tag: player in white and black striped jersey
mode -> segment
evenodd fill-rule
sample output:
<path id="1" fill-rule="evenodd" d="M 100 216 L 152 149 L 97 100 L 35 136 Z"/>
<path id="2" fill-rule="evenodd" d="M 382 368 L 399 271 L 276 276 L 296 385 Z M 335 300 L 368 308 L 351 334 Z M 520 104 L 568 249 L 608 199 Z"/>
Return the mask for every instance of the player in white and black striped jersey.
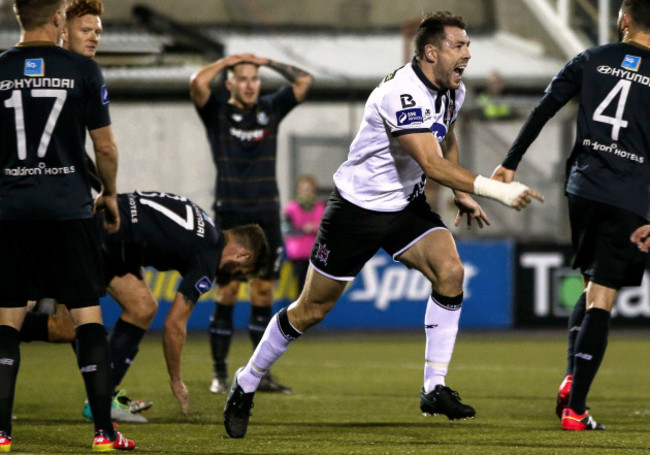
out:
<path id="1" fill-rule="evenodd" d="M 334 176 L 336 188 L 328 203 L 312 253 L 305 287 L 298 300 L 274 316 L 250 362 L 236 373 L 224 413 L 226 431 L 232 437 L 243 437 L 246 432 L 254 394 L 263 375 L 284 353 L 291 342 L 326 316 L 349 283 L 378 249 L 383 248 L 397 260 L 422 272 L 433 285 L 424 320 L 426 338 L 424 382 L 420 399 L 420 409 L 427 414 L 441 413 L 452 419 L 473 417 L 476 410 L 460 401 L 458 394 L 444 384 L 455 341 L 462 302 L 463 269 L 453 238 L 438 215 L 430 210 L 424 199 L 424 186 L 427 177 L 455 190 L 455 202 L 460 210 L 457 222 L 466 215 L 468 226 L 475 220 L 480 226 L 490 222 L 479 205 L 469 196 L 470 192 L 491 197 L 520 210 L 535 198 L 542 199 L 541 195 L 521 184 L 505 184 L 477 176 L 458 166 L 458 146 L 453 128 L 465 94 L 462 76 L 470 58 L 469 41 L 462 18 L 446 13 L 435 13 L 423 19 L 416 34 L 414 60 L 387 76 L 369 97 L 359 131 L 351 146 L 347 161 L 340 166 Z"/>

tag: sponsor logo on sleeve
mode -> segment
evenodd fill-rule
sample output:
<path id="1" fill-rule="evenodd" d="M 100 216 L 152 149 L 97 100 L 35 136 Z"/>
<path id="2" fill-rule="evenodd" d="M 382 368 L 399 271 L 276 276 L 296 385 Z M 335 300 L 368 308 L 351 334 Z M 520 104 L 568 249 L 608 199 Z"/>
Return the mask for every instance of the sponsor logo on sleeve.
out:
<path id="1" fill-rule="evenodd" d="M 397 125 L 400 126 L 412 125 L 421 124 L 423 121 L 422 108 L 413 108 L 411 109 L 407 109 L 396 112 Z"/>
<path id="2" fill-rule="evenodd" d="M 102 85 L 101 91 L 102 103 L 105 105 L 109 103 L 110 102 L 108 92 L 106 85 Z"/>
<path id="3" fill-rule="evenodd" d="M 206 276 L 205 276 L 196 282 L 195 287 L 197 291 L 201 294 L 203 294 L 207 292 L 211 289 L 212 285 L 212 281 Z"/>
<path id="4" fill-rule="evenodd" d="M 44 72 L 45 66 L 44 62 L 42 58 L 36 59 L 25 59 L 24 74 L 25 76 L 36 77 L 40 77 L 44 76 Z"/>
<path id="5" fill-rule="evenodd" d="M 443 141 L 447 133 L 447 129 L 446 126 L 440 123 L 434 123 L 430 128 L 434 136 L 439 143 Z"/>
<path id="6" fill-rule="evenodd" d="M 623 62 L 621 63 L 621 67 L 635 72 L 639 70 L 641 62 L 641 57 L 637 56 L 630 55 L 626 55 L 624 58 Z"/>
<path id="7" fill-rule="evenodd" d="M 401 104 L 404 109 L 408 108 L 413 107 L 417 104 L 416 103 L 412 96 L 409 94 L 401 94 L 400 96 L 400 100 Z"/>

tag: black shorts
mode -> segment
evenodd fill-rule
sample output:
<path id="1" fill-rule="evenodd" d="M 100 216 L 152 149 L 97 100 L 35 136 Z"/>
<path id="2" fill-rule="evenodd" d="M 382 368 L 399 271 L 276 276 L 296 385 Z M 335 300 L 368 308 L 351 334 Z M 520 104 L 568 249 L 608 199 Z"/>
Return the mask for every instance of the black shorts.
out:
<path id="1" fill-rule="evenodd" d="M 279 212 L 275 211 L 263 212 L 240 212 L 220 211 L 216 213 L 216 222 L 221 229 L 228 229 L 248 224 L 258 224 L 264 232 L 269 246 L 269 255 L 265 269 L 265 273 L 259 278 L 275 280 L 279 279 L 283 256 L 284 246 Z M 224 284 L 224 281 L 218 279 L 218 284 Z"/>
<path id="2" fill-rule="evenodd" d="M 429 232 L 439 229 L 447 229 L 439 215 L 431 210 L 423 196 L 415 199 L 403 210 L 396 212 L 380 212 L 363 209 L 347 201 L 335 190 L 330 196 L 310 258 L 311 265 L 319 272 L 327 277 L 341 281 L 352 281 L 370 258 L 382 247 L 396 261 L 402 253 Z"/>
<path id="3" fill-rule="evenodd" d="M 626 286 L 637 286 L 641 284 L 645 268 L 646 258 L 630 240 L 631 233 L 641 225 L 646 224 L 646 220 L 638 215 L 623 209 L 577 196 L 568 194 L 569 214 L 572 233 L 572 242 L 576 256 L 572 267 L 577 268 L 593 282 L 600 285 L 615 289 Z"/>
<path id="4" fill-rule="evenodd" d="M 0 287 L 2 294 L 0 306 L 23 306 L 27 300 L 37 300 L 43 298 L 53 298 L 71 308 L 97 305 L 99 298 L 105 294 L 102 260 L 96 225 L 93 219 L 76 220 L 0 220 Z"/>

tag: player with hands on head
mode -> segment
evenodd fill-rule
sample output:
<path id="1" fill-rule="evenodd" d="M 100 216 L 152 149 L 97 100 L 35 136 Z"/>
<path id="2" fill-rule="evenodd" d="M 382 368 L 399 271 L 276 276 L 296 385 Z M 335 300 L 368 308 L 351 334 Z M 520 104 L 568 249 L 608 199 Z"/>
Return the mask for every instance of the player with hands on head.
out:
<path id="1" fill-rule="evenodd" d="M 502 183 L 474 174 L 458 166 L 459 152 L 453 126 L 465 97 L 465 88 L 461 78 L 470 59 L 469 41 L 464 20 L 447 12 L 437 12 L 424 17 L 415 35 L 415 57 L 411 62 L 389 74 L 369 96 L 359 130 L 350 147 L 348 158 L 334 174 L 335 190 L 330 197 L 313 247 L 305 286 L 297 301 L 277 313 L 269 323 L 262 339 L 247 365 L 236 372 L 224 411 L 224 425 L 229 437 L 240 438 L 246 434 L 255 392 L 263 376 L 303 332 L 323 320 L 349 284 L 381 247 L 396 260 L 423 273 L 433 286 L 424 316 L 425 348 L 424 382 L 420 395 L 420 410 L 426 414 L 442 414 L 451 419 L 472 418 L 475 414 L 474 408 L 462 402 L 458 393 L 446 385 L 445 379 L 454 348 L 463 298 L 463 269 L 454 240 L 441 219 L 427 204 L 423 193 L 427 177 L 453 189 L 457 205 L 470 226 L 475 220 L 480 225 L 490 222 L 480 206 L 468 193 L 488 196 L 514 208 L 523 209 L 532 199 L 543 199 L 539 193 L 521 184 Z"/>
<path id="2" fill-rule="evenodd" d="M 576 255 L 572 266 L 581 270 L 585 289 L 575 304 L 570 317 L 566 375 L 557 392 L 556 411 L 564 430 L 576 431 L 605 429 L 587 411 L 586 398 L 606 350 L 611 312 L 620 287 L 641 285 L 646 260 L 641 252 L 646 251 L 650 200 L 650 166 L 647 146 L 650 142 L 650 125 L 647 113 L 650 102 L 650 90 L 645 82 L 650 76 L 650 0 L 623 0 L 619 11 L 618 24 L 620 42 L 589 48 L 567 63 L 550 83 L 544 96 L 528 117 L 503 162 L 494 172 L 492 178 L 504 182 L 512 182 L 520 160 L 546 123 L 558 110 L 572 99 L 577 98 L 579 103 L 576 140 L 567 162 L 565 193 L 568 199 L 572 241 Z"/>
<path id="3" fill-rule="evenodd" d="M 250 223 L 259 224 L 265 232 L 270 248 L 266 274 L 250 282 L 251 311 L 249 322 L 249 333 L 254 349 L 259 342 L 272 314 L 274 283 L 278 278 L 283 254 L 279 196 L 276 174 L 277 139 L 280 122 L 295 106 L 304 101 L 314 77 L 300 68 L 248 53 L 227 56 L 205 66 L 192 76 L 190 86 L 191 98 L 205 127 L 217 171 L 214 202 L 215 220 L 223 229 Z M 210 340 L 214 374 L 210 389 L 214 393 L 226 393 L 228 389 L 227 357 L 233 333 L 233 313 L 242 280 L 234 276 L 228 281 L 219 280 L 214 310 L 210 325 Z M 290 83 L 267 95 L 260 96 L 261 81 L 259 75 L 259 67 L 266 67 L 280 74 Z M 269 371 L 260 385 L 260 391 L 290 393 L 291 389 L 275 381 Z M 213 87 L 212 82 L 225 71 L 225 82 Z"/>

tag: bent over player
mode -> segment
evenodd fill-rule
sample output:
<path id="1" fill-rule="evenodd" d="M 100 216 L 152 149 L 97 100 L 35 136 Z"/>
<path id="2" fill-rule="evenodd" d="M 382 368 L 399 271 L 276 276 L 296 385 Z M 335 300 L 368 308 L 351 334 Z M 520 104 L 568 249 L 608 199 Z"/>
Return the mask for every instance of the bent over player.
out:
<path id="1" fill-rule="evenodd" d="M 345 289 L 371 257 L 381 248 L 385 249 L 393 258 L 423 273 L 432 284 L 432 292 L 427 305 L 424 322 L 426 336 L 424 382 L 420 397 L 420 409 L 427 414 L 444 414 L 450 419 L 461 419 L 475 416 L 474 408 L 461 402 L 458 393 L 446 385 L 445 378 L 454 348 L 463 297 L 462 291 L 463 269 L 453 238 L 438 215 L 430 210 L 423 193 L 427 177 L 454 189 L 456 203 L 460 209 L 457 224 L 465 214 L 470 225 L 473 219 L 481 226 L 489 221 L 482 209 L 467 193 L 486 195 L 518 209 L 524 208 L 533 197 L 541 199 L 541 195 L 521 184 L 504 184 L 473 174 L 458 166 L 458 147 L 453 126 L 465 98 L 465 88 L 461 80 L 470 57 L 464 19 L 447 13 L 435 13 L 424 18 L 415 34 L 416 55 L 412 62 L 389 74 L 368 98 L 360 128 L 350 147 L 347 161 L 342 164 L 334 175 L 335 190 L 328 202 L 312 252 L 305 287 L 297 301 L 273 317 L 250 361 L 235 374 L 224 412 L 224 424 L 229 436 L 236 438 L 245 436 L 256 389 L 264 374 L 302 333 L 325 318 Z"/>
<path id="2" fill-rule="evenodd" d="M 181 356 L 186 334 L 186 324 L 199 297 L 210 289 L 216 275 L 255 275 L 263 269 L 268 248 L 263 232 L 259 226 L 249 225 L 221 231 L 200 207 L 185 197 L 159 192 L 135 192 L 118 195 L 117 200 L 122 222 L 119 232 L 105 236 L 102 240 L 105 262 L 105 272 L 109 293 L 122 308 L 122 314 L 116 323 L 110 339 L 113 387 L 119 385 L 136 355 L 141 340 L 156 314 L 158 303 L 144 280 L 142 267 L 151 266 L 161 271 L 178 270 L 182 278 L 163 327 L 163 348 L 173 394 L 179 402 L 183 413 L 187 413 L 189 406 L 189 395 L 181 375 Z M 70 331 L 68 317 L 59 305 L 57 313 L 39 324 L 35 318 L 28 319 L 34 324 L 23 329 L 27 338 L 63 342 L 68 341 Z"/>
<path id="3" fill-rule="evenodd" d="M 644 255 L 629 239 L 650 218 L 650 119 L 648 115 L 650 98 L 650 0 L 624 0 L 620 8 L 618 24 L 621 42 L 591 48 L 578 55 L 561 70 L 546 89 L 546 94 L 529 116 L 502 164 L 494 171 L 493 178 L 507 182 L 512 180 L 521 158 L 548 120 L 564 105 L 576 96 L 579 102 L 576 140 L 566 165 L 567 178 L 565 190 L 568 199 L 573 248 L 576 254 L 573 266 L 581 270 L 585 290 L 579 298 L 569 319 L 569 339 L 566 376 L 558 391 L 556 411 L 564 430 L 603 430 L 604 426 L 596 422 L 587 411 L 586 397 L 606 351 L 611 311 L 619 289 L 624 286 L 635 286 L 641 283 L 645 265 Z"/>
<path id="4" fill-rule="evenodd" d="M 53 296 L 68 307 L 74 325 L 78 366 L 84 379 L 88 401 L 94 416 L 95 435 L 92 445 L 93 450 L 132 450 L 136 445 L 115 430 L 110 417 L 111 387 L 108 345 L 98 300 L 105 292 L 102 273 L 102 263 L 93 210 L 104 212 L 106 229 L 114 233 L 120 225 L 116 199 L 116 178 L 118 155 L 111 128 L 107 94 L 102 75 L 96 63 L 84 57 L 57 47 L 65 24 L 65 0 L 15 0 L 14 9 L 21 27 L 21 42 L 0 56 L 0 134 L 0 251 L 0 286 L 3 290 L 0 311 L 0 452 L 11 451 L 11 417 L 17 375 L 20 361 L 19 332 L 25 316 L 27 301 Z M 84 139 L 87 128 L 92 139 L 102 188 L 94 206 L 85 161 Z"/>

